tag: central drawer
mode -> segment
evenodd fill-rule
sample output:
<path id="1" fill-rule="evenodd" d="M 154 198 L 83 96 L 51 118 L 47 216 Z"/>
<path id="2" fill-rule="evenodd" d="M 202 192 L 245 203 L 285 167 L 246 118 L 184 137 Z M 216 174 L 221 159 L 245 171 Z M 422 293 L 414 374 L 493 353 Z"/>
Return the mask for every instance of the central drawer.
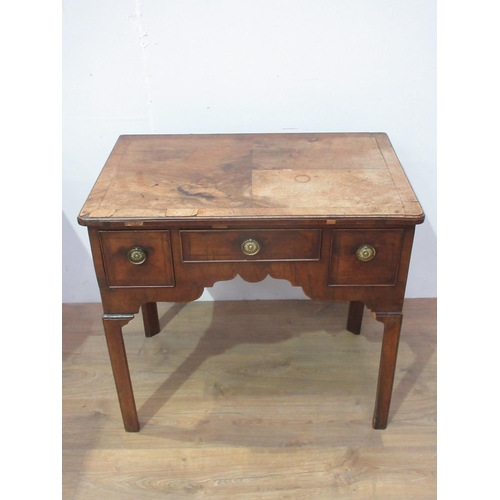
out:
<path id="1" fill-rule="evenodd" d="M 267 261 L 316 261 L 320 259 L 321 241 L 321 229 L 264 229 L 248 230 L 180 230 L 183 262 L 228 262 Z"/>

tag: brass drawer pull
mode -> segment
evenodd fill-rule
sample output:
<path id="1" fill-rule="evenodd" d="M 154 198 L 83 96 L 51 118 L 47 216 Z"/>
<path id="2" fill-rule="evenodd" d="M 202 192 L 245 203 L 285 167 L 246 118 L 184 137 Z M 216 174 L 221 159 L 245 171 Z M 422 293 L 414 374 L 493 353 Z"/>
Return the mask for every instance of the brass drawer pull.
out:
<path id="1" fill-rule="evenodd" d="M 376 255 L 376 251 L 374 247 L 370 245 L 361 245 L 356 252 L 356 257 L 359 261 L 363 262 L 367 262 L 372 260 L 375 256 Z"/>
<path id="2" fill-rule="evenodd" d="M 260 245 L 256 240 L 252 239 L 248 239 L 243 242 L 241 247 L 244 254 L 251 256 L 256 255 L 260 250 Z"/>
<path id="3" fill-rule="evenodd" d="M 136 246 L 129 250 L 129 251 L 127 255 L 128 256 L 128 260 L 133 264 L 138 265 L 143 264 L 146 260 L 147 255 L 145 251 L 142 247 Z"/>

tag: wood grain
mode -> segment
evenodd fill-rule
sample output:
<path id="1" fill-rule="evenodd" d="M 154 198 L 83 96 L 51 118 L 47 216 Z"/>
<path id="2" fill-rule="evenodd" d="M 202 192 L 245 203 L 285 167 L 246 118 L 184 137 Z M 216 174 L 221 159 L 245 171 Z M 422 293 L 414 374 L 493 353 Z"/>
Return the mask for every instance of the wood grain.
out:
<path id="1" fill-rule="evenodd" d="M 80 224 L 91 225 L 100 220 L 118 220 L 130 218 L 146 221 L 168 218 L 175 219 L 216 217 L 229 220 L 256 217 L 291 217 L 348 218 L 353 217 L 407 219 L 414 224 L 423 221 L 423 213 L 386 135 L 365 133 L 316 134 L 152 135 L 120 137 L 79 216 Z"/>
<path id="2" fill-rule="evenodd" d="M 345 327 L 348 302 L 286 301 L 229 302 L 176 304 L 158 304 L 161 333 L 145 339 L 140 314 L 123 328 L 142 429 L 140 433 L 124 433 L 101 321 L 101 304 L 63 305 L 63 499 L 92 499 L 183 498 L 187 497 L 261 499 L 436 499 L 436 300 L 407 298 L 388 429 L 379 432 L 367 425 L 372 413 L 384 325 L 372 319 L 366 309 L 360 336 L 353 336 Z"/>

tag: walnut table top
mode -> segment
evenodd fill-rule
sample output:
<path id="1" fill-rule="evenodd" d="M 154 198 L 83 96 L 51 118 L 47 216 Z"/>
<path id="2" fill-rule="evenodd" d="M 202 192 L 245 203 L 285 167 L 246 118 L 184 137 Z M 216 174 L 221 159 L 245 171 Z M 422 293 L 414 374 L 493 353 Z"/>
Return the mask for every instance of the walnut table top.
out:
<path id="1" fill-rule="evenodd" d="M 233 219 L 270 217 L 277 218 L 301 217 L 314 218 L 387 218 L 418 223 L 423 219 L 423 212 L 410 186 L 386 134 L 380 133 L 318 134 L 181 135 L 121 136 L 111 154 L 80 215 L 81 224 L 91 225 L 97 221 L 115 221 L 132 218 L 144 220 L 191 217 Z"/>

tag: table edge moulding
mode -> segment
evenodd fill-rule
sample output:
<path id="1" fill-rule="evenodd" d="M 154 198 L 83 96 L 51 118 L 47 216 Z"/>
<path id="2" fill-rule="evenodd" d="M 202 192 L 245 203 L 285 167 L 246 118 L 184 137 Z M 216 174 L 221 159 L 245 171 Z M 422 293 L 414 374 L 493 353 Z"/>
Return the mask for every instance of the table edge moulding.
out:
<path id="1" fill-rule="evenodd" d="M 384 327 L 373 423 L 374 428 L 383 430 L 387 426 L 402 320 L 403 305 L 415 227 L 424 221 L 424 214 L 388 138 L 385 133 L 292 133 L 274 134 L 123 135 L 119 137 L 78 217 L 79 224 L 87 226 L 96 275 L 102 300 L 104 329 L 125 429 L 138 432 L 140 427 L 121 329 L 141 310 L 147 338 L 160 332 L 157 302 L 187 302 L 199 299 L 205 288 L 239 276 L 247 282 L 259 282 L 268 277 L 287 280 L 313 300 L 349 301 L 347 330 L 359 335 L 365 305 Z"/>

